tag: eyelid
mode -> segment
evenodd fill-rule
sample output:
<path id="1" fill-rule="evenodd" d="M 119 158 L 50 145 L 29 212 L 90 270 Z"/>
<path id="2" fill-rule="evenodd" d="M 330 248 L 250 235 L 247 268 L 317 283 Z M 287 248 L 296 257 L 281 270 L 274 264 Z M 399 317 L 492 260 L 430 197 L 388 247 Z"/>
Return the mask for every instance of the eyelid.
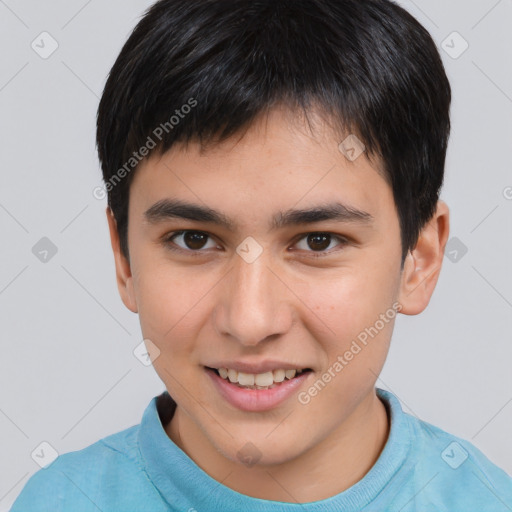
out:
<path id="1" fill-rule="evenodd" d="M 199 250 L 184 249 L 178 246 L 174 247 L 171 244 L 175 243 L 170 240 L 185 233 L 198 233 L 203 234 L 212 239 L 217 241 L 216 237 L 207 231 L 190 229 L 184 229 L 168 233 L 162 237 L 162 240 L 167 249 L 172 251 L 194 256 L 198 256 L 209 252 L 209 250 L 197 249 Z M 344 247 L 350 243 L 350 238 L 339 234 L 327 231 L 310 231 L 298 234 L 294 239 L 293 244 L 294 246 L 300 241 L 310 235 L 317 235 L 321 234 L 330 235 L 331 237 L 339 242 L 339 246 Z M 321 251 L 317 252 L 313 251 L 304 251 L 315 258 L 327 256 L 342 249 L 331 249 L 328 251 Z"/>

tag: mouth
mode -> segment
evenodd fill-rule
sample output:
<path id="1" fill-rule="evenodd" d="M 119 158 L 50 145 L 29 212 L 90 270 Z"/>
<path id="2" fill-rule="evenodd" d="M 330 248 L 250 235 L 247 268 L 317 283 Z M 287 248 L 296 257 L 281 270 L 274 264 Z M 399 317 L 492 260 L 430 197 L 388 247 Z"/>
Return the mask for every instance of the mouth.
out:
<path id="1" fill-rule="evenodd" d="M 311 368 L 287 369 L 278 369 L 258 374 L 250 374 L 226 368 L 215 368 L 204 366 L 205 372 L 213 386 L 216 394 L 233 407 L 239 410 L 247 412 L 262 412 L 271 410 L 285 403 L 305 385 L 308 380 L 314 373 Z"/>
<path id="2" fill-rule="evenodd" d="M 239 372 L 235 370 L 226 368 L 213 368 L 205 366 L 206 370 L 214 373 L 219 377 L 233 385 L 240 388 L 256 390 L 266 390 L 281 386 L 288 381 L 299 378 L 304 374 L 313 371 L 309 368 L 302 368 L 289 370 L 279 369 L 258 374 Z"/>

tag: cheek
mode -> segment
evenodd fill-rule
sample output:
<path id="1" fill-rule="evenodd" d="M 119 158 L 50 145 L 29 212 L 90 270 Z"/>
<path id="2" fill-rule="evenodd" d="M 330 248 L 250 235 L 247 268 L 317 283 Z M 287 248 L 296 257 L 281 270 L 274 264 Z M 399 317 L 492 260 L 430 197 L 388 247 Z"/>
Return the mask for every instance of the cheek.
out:
<path id="1" fill-rule="evenodd" d="M 169 265 L 154 266 L 145 270 L 135 284 L 138 298 L 140 323 L 144 337 L 154 340 L 157 345 L 162 345 L 161 351 L 172 344 L 174 349 L 179 350 L 181 345 L 186 345 L 186 341 L 192 337 L 194 329 L 199 329 L 199 323 L 198 316 L 201 310 L 201 299 L 208 289 L 207 283 L 188 278 L 182 268 L 169 269 Z M 180 341 L 174 347 L 174 341 Z"/>
<path id="2" fill-rule="evenodd" d="M 386 309 L 387 304 L 392 296 L 390 292 L 390 283 L 379 280 L 369 272 L 362 270 L 352 270 L 348 272 L 343 272 L 338 275 L 330 274 L 328 278 L 322 281 L 317 281 L 314 285 L 309 287 L 309 297 L 306 303 L 312 305 L 311 309 L 320 317 L 334 330 L 340 329 L 345 330 L 353 326 L 363 326 L 377 314 Z"/>
<path id="3" fill-rule="evenodd" d="M 204 303 L 200 301 L 207 291 L 207 285 L 199 280 L 187 279 L 185 274 L 178 269 L 170 269 L 169 265 L 155 266 L 144 273 L 144 277 L 138 281 L 139 317 L 143 337 L 151 340 L 159 349 L 158 357 L 152 363 L 155 371 L 175 399 L 184 405 L 191 398 L 183 389 L 181 382 L 195 382 L 197 367 L 192 363 L 195 359 L 193 353 L 198 333 L 204 321 Z M 200 398 L 200 389 L 195 389 L 196 400 Z"/>
<path id="4" fill-rule="evenodd" d="M 341 275 L 310 287 L 308 297 L 304 302 L 309 305 L 316 331 L 316 338 L 322 343 L 331 363 L 348 350 L 359 351 L 353 342 L 357 341 L 361 349 L 353 359 L 368 363 L 374 357 L 378 359 L 386 353 L 388 342 L 391 336 L 395 313 L 392 307 L 394 299 L 394 288 L 388 273 L 387 277 L 378 276 L 366 271 L 353 271 L 349 274 Z M 380 315 L 385 315 L 388 311 L 388 317 L 382 322 Z M 368 350 L 374 340 L 375 348 Z"/>

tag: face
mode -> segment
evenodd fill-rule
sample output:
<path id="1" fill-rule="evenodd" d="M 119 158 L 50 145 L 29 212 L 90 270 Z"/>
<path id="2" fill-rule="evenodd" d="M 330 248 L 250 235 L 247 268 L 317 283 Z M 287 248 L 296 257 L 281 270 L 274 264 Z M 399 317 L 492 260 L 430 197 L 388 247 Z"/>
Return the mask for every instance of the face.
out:
<path id="1" fill-rule="evenodd" d="M 153 343 L 154 367 L 177 404 L 180 422 L 206 444 L 231 461 L 241 461 L 245 452 L 260 464 L 285 464 L 347 429 L 350 423 L 370 412 L 376 380 L 386 359 L 397 309 L 413 315 L 425 307 L 435 284 L 436 274 L 422 286 L 416 286 L 424 276 L 415 269 L 430 270 L 435 262 L 428 251 L 407 258 L 403 273 L 400 268 L 401 247 L 399 223 L 390 186 L 364 154 L 350 162 L 338 148 L 342 139 L 316 117 L 312 134 L 299 116 L 279 108 L 252 125 L 246 133 L 201 152 L 199 145 L 175 146 L 163 156 L 152 156 L 139 166 L 130 189 L 128 237 L 130 264 L 119 255 L 114 222 L 109 217 L 120 291 L 125 305 L 139 314 L 143 337 Z M 228 368 L 251 374 L 268 374 L 279 380 L 282 369 L 309 369 L 268 389 L 242 389 L 210 369 Z M 186 202 L 214 212 L 231 224 L 180 217 L 177 209 L 153 207 L 164 200 Z M 340 215 L 295 216 L 296 224 L 288 211 L 318 209 L 337 204 Z M 415 285 L 420 295 L 409 294 Z"/>

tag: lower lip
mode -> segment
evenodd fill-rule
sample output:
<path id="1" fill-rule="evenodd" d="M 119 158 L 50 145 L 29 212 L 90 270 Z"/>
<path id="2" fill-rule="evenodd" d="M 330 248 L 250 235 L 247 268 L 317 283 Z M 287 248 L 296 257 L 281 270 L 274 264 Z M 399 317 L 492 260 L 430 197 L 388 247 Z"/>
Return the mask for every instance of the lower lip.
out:
<path id="1" fill-rule="evenodd" d="M 224 398 L 233 406 L 243 411 L 256 412 L 266 411 L 278 406 L 291 396 L 299 388 L 312 372 L 307 371 L 292 379 L 286 379 L 282 383 L 271 389 L 260 389 L 262 390 L 242 388 L 232 384 L 227 380 L 222 378 L 213 370 L 206 368 L 206 372 L 212 380 L 217 389 Z"/>

